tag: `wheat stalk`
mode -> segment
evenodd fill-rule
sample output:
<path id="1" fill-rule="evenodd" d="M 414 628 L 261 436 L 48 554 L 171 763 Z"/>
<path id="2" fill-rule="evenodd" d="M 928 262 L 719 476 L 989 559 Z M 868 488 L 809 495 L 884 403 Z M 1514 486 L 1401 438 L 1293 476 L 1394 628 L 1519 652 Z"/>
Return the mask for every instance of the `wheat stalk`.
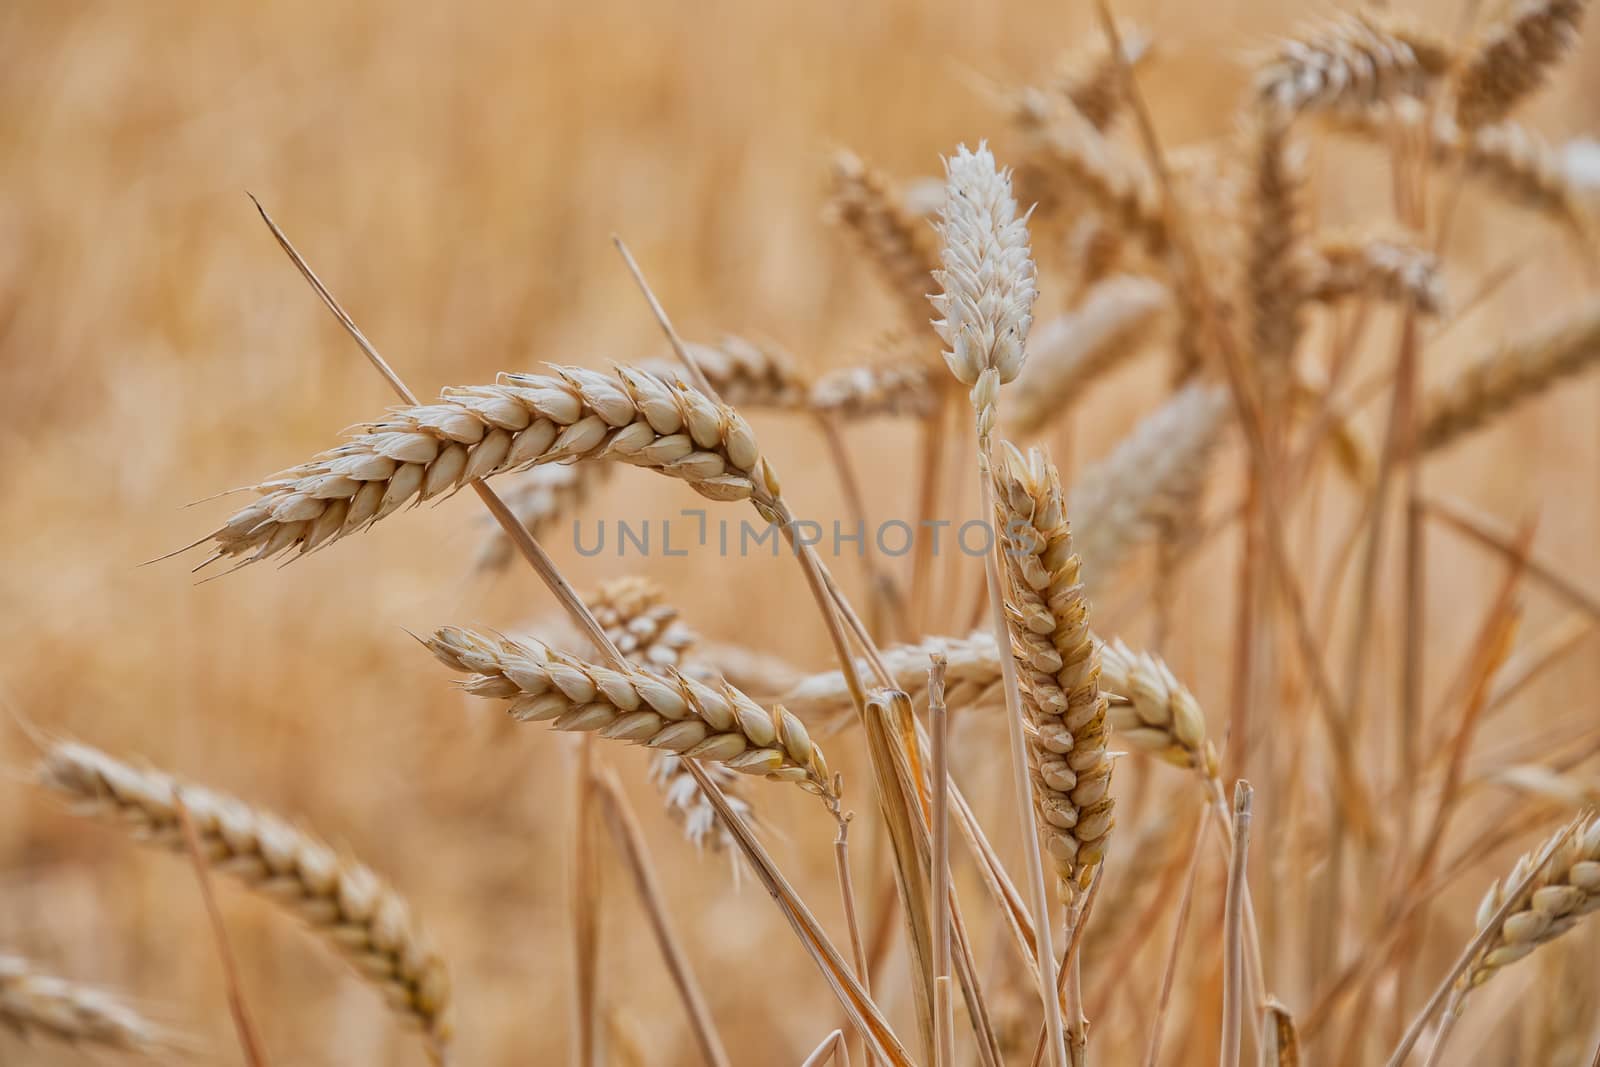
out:
<path id="1" fill-rule="evenodd" d="M 1525 337 L 1516 338 L 1482 355 L 1426 399 L 1419 429 L 1420 448 L 1426 453 L 1444 448 L 1563 379 L 1585 370 L 1600 357 L 1600 303 L 1593 303 L 1576 313 Z"/>
<path id="2" fill-rule="evenodd" d="M 283 905 L 346 959 L 403 1016 L 422 1030 L 434 1061 L 445 1062 L 453 1030 L 451 989 L 446 964 L 415 923 L 405 900 L 372 871 L 290 824 L 226 795 L 182 782 L 155 770 L 137 768 L 90 747 L 72 742 L 53 742 L 46 751 L 37 770 L 40 782 L 74 800 L 82 813 L 102 816 L 129 825 L 142 840 L 177 852 L 185 848 L 175 794 L 181 785 L 182 799 L 211 867 Z"/>
<path id="3" fill-rule="evenodd" d="M 878 268 L 890 292 L 900 301 L 911 322 L 920 323 L 925 320 L 928 279 L 938 264 L 930 230 L 925 221 L 908 211 L 891 181 L 850 152 L 841 152 L 835 155 L 832 171 L 832 191 L 827 212 L 834 221 L 850 229 L 862 249 Z"/>
<path id="4" fill-rule="evenodd" d="M 1373 12 L 1343 14 L 1308 26 L 1278 43 L 1271 53 L 1257 63 L 1256 90 L 1259 101 L 1288 115 L 1309 110 L 1340 109 L 1369 105 L 1403 95 L 1419 95 L 1448 70 L 1454 58 L 1450 46 L 1419 28 Z"/>
<path id="5" fill-rule="evenodd" d="M 1481 985 L 1502 969 L 1572 929 L 1582 917 L 1600 908 L 1600 821 L 1591 816 L 1574 832 L 1570 833 L 1499 924 L 1477 959 L 1458 981 L 1464 990 Z M 1483 931 L 1506 902 L 1506 891 L 1527 877 L 1543 848 L 1522 855 L 1506 878 L 1493 884 L 1480 902 L 1477 929 Z"/>
<path id="6" fill-rule="evenodd" d="M 598 733 L 601 737 L 641 744 L 694 759 L 725 764 L 737 771 L 795 783 L 827 800 L 836 800 L 835 787 L 820 747 L 813 744 L 799 719 L 779 706 L 769 712 L 730 685 L 714 688 L 674 672 L 659 674 L 639 669 L 608 669 L 556 651 L 534 640 L 523 643 L 446 626 L 424 642 L 440 661 L 455 670 L 472 675 L 462 687 L 477 696 L 509 701 L 508 713 L 521 722 L 550 722 L 558 730 Z"/>
<path id="7" fill-rule="evenodd" d="M 614 468 L 606 464 L 557 464 L 543 465 L 508 477 L 499 489 L 502 500 L 518 521 L 537 539 L 545 537 L 559 520 L 582 506 L 595 490 L 608 480 Z M 479 571 L 502 571 L 515 556 L 515 548 L 510 539 L 492 518 L 485 518 L 489 528 L 484 535 L 476 555 L 474 568 Z"/>
<path id="8" fill-rule="evenodd" d="M 747 424 L 736 412 L 686 385 L 623 367 L 614 375 L 565 366 L 552 375 L 503 375 L 498 385 L 447 389 L 435 404 L 397 408 L 345 444 L 255 486 L 261 498 L 239 511 L 211 535 L 216 558 L 241 557 L 249 564 L 296 547 L 303 553 L 376 523 L 413 499 L 423 502 L 482 478 L 541 464 L 598 458 L 619 460 L 681 478 L 702 495 L 715 500 L 753 499 L 759 509 L 776 498 L 777 488 Z"/>
<path id="9" fill-rule="evenodd" d="M 1185 522 L 1202 490 L 1212 450 L 1219 438 L 1229 409 L 1227 391 L 1222 387 L 1190 385 L 1145 419 L 1106 457 L 1088 468 L 1071 491 L 1068 505 L 1076 520 L 1075 545 L 1088 564 L 1086 580 L 1091 591 L 1107 579 L 1134 546 L 1151 538 L 1163 523 Z"/>
<path id="10" fill-rule="evenodd" d="M 1520 0 L 1507 15 L 1484 33 L 1460 68 L 1454 84 L 1456 120 L 1466 129 L 1475 129 L 1506 117 L 1520 102 L 1543 84 L 1552 68 L 1576 43 L 1587 0 Z"/>
<path id="11" fill-rule="evenodd" d="M 1306 299 L 1321 303 L 1331 303 L 1357 296 L 1365 296 L 1396 302 L 1411 301 L 1420 312 L 1439 315 L 1445 308 L 1444 286 L 1436 256 L 1412 242 L 1383 235 L 1331 234 L 1319 238 L 1307 271 Z"/>
<path id="12" fill-rule="evenodd" d="M 174 1048 L 174 1037 L 110 993 L 43 973 L 20 956 L 0 952 L 0 1025 L 24 1040 L 39 1035 L 74 1045 L 153 1055 Z"/>
<path id="13" fill-rule="evenodd" d="M 1092 382 L 1116 368 L 1138 348 L 1169 303 L 1166 288 L 1152 279 L 1125 274 L 1107 279 L 1094 286 L 1077 309 L 1041 324 L 1032 332 L 1027 359 L 1008 409 L 1007 428 L 1020 437 L 1035 434 L 1066 410 Z"/>
<path id="14" fill-rule="evenodd" d="M 1114 820 L 1109 784 L 1113 765 L 1105 749 L 1108 738 L 1107 701 L 1099 686 L 1100 657 L 1088 630 L 1088 607 L 1056 472 L 1038 449 L 1025 456 L 1007 443 L 995 471 L 997 531 L 1003 531 L 1008 582 L 1007 619 L 1013 654 L 1024 682 L 1025 706 L 1031 721 L 1030 751 L 1035 805 L 1064 897 L 1083 889 L 1102 858 Z"/>

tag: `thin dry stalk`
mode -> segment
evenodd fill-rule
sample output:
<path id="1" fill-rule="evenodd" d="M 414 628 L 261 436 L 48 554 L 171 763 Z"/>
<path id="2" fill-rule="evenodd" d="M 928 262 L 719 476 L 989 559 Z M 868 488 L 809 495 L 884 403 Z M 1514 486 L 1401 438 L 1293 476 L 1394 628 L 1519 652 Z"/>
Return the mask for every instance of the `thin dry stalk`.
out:
<path id="1" fill-rule="evenodd" d="M 1241 780 L 1235 784 L 1232 823 L 1233 852 L 1229 869 L 1224 922 L 1224 960 L 1223 1019 L 1220 1060 L 1222 1067 L 1238 1067 L 1242 1042 L 1244 1003 L 1244 938 L 1243 933 L 1253 792 L 1248 782 Z"/>
<path id="2" fill-rule="evenodd" d="M 154 1056 L 175 1049 L 175 1037 L 108 992 L 43 973 L 22 957 L 0 952 L 0 1025 L 22 1040 L 39 1035 L 72 1045 Z"/>
<path id="3" fill-rule="evenodd" d="M 573 985 L 572 1001 L 573 1023 L 572 1061 L 575 1067 L 602 1067 L 604 1060 L 600 1029 L 600 904 L 602 889 L 594 819 L 595 765 L 593 738 L 586 735 L 580 739 L 572 779 L 572 820 L 567 831 L 568 883 L 567 903 L 571 918 Z"/>
<path id="4" fill-rule="evenodd" d="M 1159 1059 L 1165 1020 L 1169 1009 L 1179 956 L 1187 932 L 1197 875 L 1204 852 L 1203 845 L 1208 828 L 1208 820 L 1203 818 L 1197 822 L 1195 841 L 1193 845 L 1183 888 L 1179 901 L 1174 931 L 1165 960 L 1162 979 L 1142 1067 L 1156 1067 Z"/>
<path id="5" fill-rule="evenodd" d="M 949 725 L 945 699 L 946 658 L 934 653 L 928 672 L 929 712 L 928 727 L 931 738 L 932 906 L 934 989 L 935 997 L 936 1067 L 954 1067 L 954 1019 L 950 985 L 951 963 L 949 836 L 949 766 L 948 759 Z"/>
<path id="6" fill-rule="evenodd" d="M 1066 414 L 1090 384 L 1115 369 L 1140 349 L 1170 302 L 1165 287 L 1152 279 L 1133 275 L 1118 275 L 1094 284 L 1078 308 L 1040 325 L 1031 333 L 1027 360 L 1018 379 L 1006 420 L 1008 432 L 1021 436 L 1035 435 Z"/>
<path id="7" fill-rule="evenodd" d="M 687 1012 L 695 1039 L 705 1062 L 713 1067 L 727 1067 L 730 1062 L 698 982 L 671 923 L 660 884 L 650 858 L 644 834 L 614 772 L 607 768 L 596 776 L 595 786 L 602 801 L 603 815 L 633 879 L 641 902 L 644 906 L 660 950 Z"/>
<path id="8" fill-rule="evenodd" d="M 1266 1020 L 1264 1028 L 1265 1040 L 1262 1057 L 1263 1067 L 1301 1067 L 1299 1039 L 1293 1016 L 1288 1008 L 1276 999 L 1269 997 L 1264 1009 Z"/>
<path id="9" fill-rule="evenodd" d="M 434 1061 L 445 1062 L 452 1033 L 450 983 L 445 963 L 416 926 L 404 899 L 368 868 L 337 853 L 321 841 L 234 798 L 192 785 L 182 786 L 183 800 L 210 865 L 283 905 L 355 966 L 398 1012 L 421 1030 Z M 81 813 L 116 819 L 148 843 L 179 851 L 184 847 L 175 779 L 159 772 L 135 768 L 84 744 L 59 741 L 50 743 L 37 770 L 40 783 L 69 797 Z"/>
<path id="10" fill-rule="evenodd" d="M 583 506 L 594 492 L 608 480 L 614 468 L 608 464 L 549 464 L 507 478 L 510 484 L 502 487 L 502 499 L 521 525 L 536 539 L 547 536 L 559 521 Z M 474 561 L 474 569 L 480 572 L 503 571 L 513 558 L 515 545 L 496 524 L 483 538 Z"/>
<path id="11" fill-rule="evenodd" d="M 1591 303 L 1578 312 L 1527 335 L 1510 340 L 1481 355 L 1426 399 L 1419 433 L 1419 446 L 1425 453 L 1443 449 L 1561 381 L 1589 368 L 1600 356 L 1600 303 Z"/>
<path id="12" fill-rule="evenodd" d="M 1529 574 L 1562 600 L 1574 607 L 1594 621 L 1600 622 L 1600 598 L 1585 590 L 1565 574 L 1557 562 L 1533 553 L 1531 546 L 1518 546 L 1516 533 L 1494 519 L 1455 499 L 1436 496 L 1424 499 L 1423 506 L 1428 513 L 1469 538 L 1508 559 L 1520 560 Z"/>
<path id="13" fill-rule="evenodd" d="M 250 1067 L 265 1067 L 267 1061 L 244 996 L 243 987 L 222 916 L 213 892 L 209 868 L 201 842 L 179 787 L 173 786 L 172 805 L 180 825 L 182 838 L 194 868 L 222 968 L 230 1013 L 246 1064 Z"/>
<path id="14" fill-rule="evenodd" d="M 849 1067 L 850 1063 L 848 1047 L 840 1030 L 833 1030 L 802 1063 L 801 1067 L 819 1067 L 830 1062 L 836 1062 L 841 1067 Z"/>
<path id="15" fill-rule="evenodd" d="M 1468 130 L 1501 120 L 1544 83 L 1553 67 L 1575 45 L 1587 0 L 1519 0 L 1506 17 L 1489 28 L 1462 64 L 1454 79 L 1455 117 Z"/>

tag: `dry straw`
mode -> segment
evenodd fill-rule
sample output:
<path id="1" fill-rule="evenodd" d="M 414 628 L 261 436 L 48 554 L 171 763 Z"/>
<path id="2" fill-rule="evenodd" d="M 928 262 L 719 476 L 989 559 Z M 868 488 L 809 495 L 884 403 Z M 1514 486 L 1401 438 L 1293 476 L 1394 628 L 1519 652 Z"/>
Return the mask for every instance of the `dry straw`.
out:
<path id="1" fill-rule="evenodd" d="M 175 797 L 178 789 L 210 866 L 282 905 L 352 964 L 404 1018 L 422 1029 L 435 1062 L 446 1060 L 452 1032 L 450 983 L 445 963 L 418 927 L 405 900 L 368 868 L 278 818 L 228 796 L 178 781 L 158 771 L 136 768 L 88 746 L 71 742 L 51 743 L 37 771 L 42 784 L 69 797 L 84 814 L 102 816 L 131 827 L 143 841 L 178 852 L 186 847 Z"/>
<path id="2" fill-rule="evenodd" d="M 1287 114 L 1308 110 L 1343 109 L 1369 105 L 1403 95 L 1420 95 L 1450 68 L 1452 52 L 1448 45 L 1425 31 L 1374 11 L 1340 15 L 1308 26 L 1281 41 L 1257 66 L 1256 91 L 1261 103 Z"/>
<path id="3" fill-rule="evenodd" d="M 1456 119 L 1468 131 L 1501 120 L 1544 83 L 1551 69 L 1575 45 L 1587 0 L 1519 0 L 1503 19 L 1490 26 L 1461 67 L 1454 86 Z"/>
<path id="4" fill-rule="evenodd" d="M 151 1055 L 172 1050 L 174 1042 L 171 1035 L 110 993 L 43 973 L 20 956 L 0 953 L 0 1026 L 25 1040 L 37 1035 L 77 1046 Z"/>
<path id="5" fill-rule="evenodd" d="M 1070 407 L 1090 384 L 1117 367 L 1140 348 L 1169 304 L 1166 287 L 1153 279 L 1124 274 L 1106 279 L 1093 286 L 1078 309 L 1038 325 L 1029 342 L 1027 359 L 1007 410 L 1007 431 L 1025 437 L 1037 433 Z"/>
<path id="6" fill-rule="evenodd" d="M 497 385 L 448 389 L 435 404 L 396 408 L 350 441 L 254 487 L 260 498 L 235 514 L 211 535 L 217 558 L 241 556 L 246 563 L 269 558 L 297 546 L 302 553 L 369 526 L 414 500 L 425 501 L 457 490 L 474 480 L 546 463 L 612 458 L 681 478 L 702 495 L 715 500 L 754 499 L 759 507 L 776 497 L 777 486 L 761 457 L 752 431 L 735 411 L 678 382 L 622 367 L 613 375 L 567 366 L 550 375 L 505 374 Z"/>
<path id="7" fill-rule="evenodd" d="M 1030 744 L 1035 804 L 1062 892 L 1069 897 L 1085 887 L 1103 856 L 1114 818 L 1109 788 L 1112 766 L 1106 747 L 1108 738 L 1107 701 L 1099 686 L 1100 657 L 1088 629 L 1088 606 L 1056 472 L 1038 449 L 1026 457 L 1007 444 L 995 471 L 997 529 L 1003 532 L 1008 579 L 1007 620 L 1013 651 L 1024 686 L 1024 706 L 1031 721 Z"/>
<path id="8" fill-rule="evenodd" d="M 507 478 L 507 483 L 499 487 L 501 498 L 517 520 L 537 539 L 546 537 L 559 521 L 581 508 L 591 495 L 609 478 L 613 468 L 607 464 L 573 464 L 546 464 Z M 490 528 L 485 534 L 477 553 L 474 567 L 480 571 L 502 571 L 515 557 L 515 549 L 510 539 L 493 519 L 485 519 Z"/>
<path id="9" fill-rule="evenodd" d="M 836 797 L 834 785 L 821 749 L 811 741 L 799 719 L 780 707 L 768 711 L 731 686 L 715 688 L 674 672 L 659 674 L 638 669 L 609 669 L 560 653 L 534 640 L 525 643 L 446 626 L 424 643 L 448 667 L 472 675 L 462 686 L 474 695 L 509 701 L 508 713 L 521 722 L 549 722 L 558 730 L 598 733 L 601 737 L 641 744 L 702 761 L 723 763 L 740 772 L 795 783 L 828 799 Z"/>
<path id="10" fill-rule="evenodd" d="M 1444 448 L 1564 379 L 1589 368 L 1600 356 L 1600 303 L 1592 303 L 1578 312 L 1528 335 L 1511 340 L 1482 355 L 1426 399 L 1419 432 L 1421 449 L 1426 452 Z"/>

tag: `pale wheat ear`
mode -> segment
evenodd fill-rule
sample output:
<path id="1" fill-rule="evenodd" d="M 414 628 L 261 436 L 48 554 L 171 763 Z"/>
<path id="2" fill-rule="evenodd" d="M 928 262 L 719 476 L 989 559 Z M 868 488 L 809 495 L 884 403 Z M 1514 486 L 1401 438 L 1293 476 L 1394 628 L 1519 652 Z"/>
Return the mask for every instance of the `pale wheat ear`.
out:
<path id="1" fill-rule="evenodd" d="M 20 1038 L 42 1037 L 82 1048 L 86 1052 L 98 1050 L 132 1053 L 151 1058 L 176 1053 L 187 1055 L 200 1051 L 198 1044 L 148 1019 L 127 1002 L 109 992 L 49 974 L 21 957 L 0 951 L 0 1027 Z"/>
<path id="2" fill-rule="evenodd" d="M 1343 110 L 1370 106 L 1401 96 L 1421 96 L 1449 70 L 1455 52 L 1448 43 L 1415 26 L 1377 12 L 1365 11 L 1355 14 L 1344 14 L 1307 26 L 1262 52 L 1251 64 L 1256 70 L 1255 90 L 1259 103 L 1287 115 L 1314 110 Z"/>
<path id="3" fill-rule="evenodd" d="M 842 150 L 834 154 L 830 175 L 831 189 L 825 211 L 829 221 L 847 229 L 878 270 L 888 290 L 899 303 L 909 323 L 920 325 L 927 317 L 926 294 L 930 275 L 939 267 L 932 232 L 925 221 L 909 212 L 891 180 L 852 152 Z"/>
<path id="4" fill-rule="evenodd" d="M 195 786 L 183 786 L 182 797 L 200 842 L 215 868 L 276 901 L 353 964 L 361 974 L 404 1017 L 422 1032 L 434 1062 L 445 1064 L 453 1031 L 451 986 L 445 962 L 415 924 L 407 902 L 372 871 L 287 822 L 225 795 Z M 38 779 L 43 786 L 65 796 L 81 813 L 115 819 L 150 844 L 181 852 L 184 846 L 175 796 L 180 783 L 159 771 L 137 768 L 81 743 L 61 741 L 50 744 L 38 766 Z"/>

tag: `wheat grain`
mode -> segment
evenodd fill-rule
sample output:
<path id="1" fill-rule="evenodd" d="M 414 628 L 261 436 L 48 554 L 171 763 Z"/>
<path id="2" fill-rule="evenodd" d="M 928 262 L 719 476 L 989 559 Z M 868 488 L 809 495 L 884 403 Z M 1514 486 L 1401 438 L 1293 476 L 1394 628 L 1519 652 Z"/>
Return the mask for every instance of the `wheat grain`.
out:
<path id="1" fill-rule="evenodd" d="M 1453 60 L 1451 47 L 1421 29 L 1372 12 L 1362 12 L 1320 21 L 1279 42 L 1271 54 L 1257 64 L 1256 91 L 1260 102 L 1287 115 L 1309 110 L 1336 109 L 1364 106 L 1403 95 L 1422 95 L 1433 81 L 1447 72 Z"/>
<path id="2" fill-rule="evenodd" d="M 921 362 L 897 361 L 867 364 L 842 368 L 822 375 L 811 389 L 809 404 L 813 411 L 849 420 L 891 416 L 925 418 L 936 410 L 939 400 L 938 383 L 941 377 Z"/>
<path id="3" fill-rule="evenodd" d="M 210 535 L 217 558 L 242 556 L 249 564 L 298 546 L 302 553 L 371 525 L 413 500 L 429 500 L 478 479 L 546 463 L 612 458 L 681 478 L 702 495 L 715 500 L 752 499 L 763 513 L 778 491 L 747 424 L 735 411 L 678 382 L 621 367 L 614 376 L 579 368 L 558 368 L 555 375 L 504 375 L 497 385 L 447 389 L 436 404 L 398 408 L 350 441 L 254 487 L 260 498 L 241 510 Z"/>
<path id="4" fill-rule="evenodd" d="M 1102 688 L 1124 695 L 1129 702 L 1110 706 L 1109 715 L 1117 740 L 1178 766 L 1193 768 L 1212 779 L 1218 775 L 1218 756 L 1207 736 L 1203 711 L 1191 692 L 1179 682 L 1165 663 L 1149 653 L 1135 653 L 1118 638 L 1100 646 Z"/>
<path id="5" fill-rule="evenodd" d="M 42 972 L 21 957 L 0 952 L 0 1025 L 23 1040 L 39 1035 L 73 1045 L 152 1055 L 173 1049 L 173 1036 L 109 993 Z"/>
<path id="6" fill-rule="evenodd" d="M 1357 296 L 1364 296 L 1396 302 L 1409 301 L 1426 314 L 1441 314 L 1445 306 L 1444 286 L 1436 256 L 1410 241 L 1382 235 L 1332 234 L 1319 238 L 1307 270 L 1307 299 L 1322 303 L 1331 303 Z"/>
<path id="7" fill-rule="evenodd" d="M 1419 429 L 1419 446 L 1425 453 L 1444 448 L 1562 380 L 1589 368 L 1600 356 L 1600 301 L 1562 320 L 1526 336 L 1513 339 L 1478 357 L 1446 384 L 1428 396 Z"/>
<path id="8" fill-rule="evenodd" d="M 999 387 L 1016 379 L 1023 366 L 1036 289 L 1036 273 L 1029 246 L 1026 219 L 1018 216 L 1009 171 L 999 170 L 985 143 L 974 153 L 963 145 L 945 162 L 948 184 L 947 199 L 936 226 L 942 242 L 940 254 L 942 268 L 933 275 L 941 291 L 929 298 L 938 315 L 933 328 L 945 345 L 944 359 L 955 379 L 970 387 L 980 438 L 986 437 L 994 425 Z"/>
<path id="9" fill-rule="evenodd" d="M 939 266 L 930 229 L 924 220 L 908 211 L 891 181 L 850 152 L 840 152 L 835 156 L 832 171 L 832 191 L 827 212 L 835 222 L 848 228 L 882 275 L 890 292 L 899 300 L 910 322 L 920 324 L 926 317 L 926 298 L 932 274 Z"/>
<path id="10" fill-rule="evenodd" d="M 444 1061 L 452 1035 L 451 990 L 446 964 L 414 922 L 406 901 L 367 867 L 341 855 L 320 840 L 234 798 L 195 785 L 181 784 L 182 799 L 211 867 L 284 906 L 355 967 L 399 1013 L 422 1030 L 435 1061 Z M 87 745 L 55 741 L 46 750 L 37 771 L 41 783 L 73 799 L 83 814 L 100 815 L 131 827 L 142 840 L 177 852 L 185 847 L 175 798 L 181 783 L 158 771 L 133 767 Z"/>
<path id="11" fill-rule="evenodd" d="M 1080 560 L 1074 553 L 1058 478 L 1041 451 L 1034 450 L 1026 457 L 1007 443 L 994 471 L 997 530 L 1003 531 L 1008 587 L 1006 620 L 1025 695 L 1024 705 L 1031 722 L 1030 753 L 1035 805 L 1063 895 L 1069 897 L 1085 887 L 1103 856 L 1114 818 L 1109 786 L 1113 766 L 1105 748 L 1108 739 L 1107 698 L 1099 689 L 1100 657 L 1088 630 L 1089 605 L 1080 578 Z"/>
<path id="12" fill-rule="evenodd" d="M 1522 895 L 1523 899 L 1506 915 L 1480 955 L 1459 981 L 1462 988 L 1474 988 L 1494 976 L 1498 971 L 1572 929 L 1582 917 L 1600 908 L 1600 821 L 1590 816 L 1556 851 Z M 1507 878 L 1492 885 L 1481 901 L 1478 912 L 1478 928 L 1480 932 L 1505 903 L 1505 890 L 1526 878 L 1540 850 L 1522 855 Z"/>
<path id="13" fill-rule="evenodd" d="M 736 771 L 794 783 L 829 800 L 837 797 L 821 748 L 812 743 L 800 720 L 780 706 L 768 711 L 731 686 L 714 688 L 675 672 L 658 674 L 638 669 L 609 669 L 560 653 L 534 640 L 525 643 L 446 626 L 424 643 L 448 667 L 472 675 L 462 686 L 473 695 L 509 701 L 508 713 L 521 722 L 551 722 L 555 729 L 599 733 L 601 737 L 641 744 L 691 758 L 724 763 Z"/>
<path id="14" fill-rule="evenodd" d="M 1088 468 L 1073 487 L 1068 504 L 1076 520 L 1075 545 L 1086 562 L 1085 579 L 1091 592 L 1108 579 L 1134 546 L 1153 537 L 1163 524 L 1184 524 L 1192 519 L 1193 505 L 1202 491 L 1211 453 L 1220 436 L 1229 407 L 1228 392 L 1222 387 L 1189 385 L 1143 421 L 1103 459 Z"/>
<path id="15" fill-rule="evenodd" d="M 1455 81 L 1455 117 L 1464 129 L 1475 129 L 1506 117 L 1520 102 L 1543 84 L 1552 68 L 1576 43 L 1587 0 L 1520 0 L 1506 16 L 1488 29 L 1463 63 Z"/>
<path id="16" fill-rule="evenodd" d="M 1079 308 L 1037 326 L 1029 345 L 1029 357 L 1018 380 L 1008 412 L 1007 425 L 1009 432 L 1023 437 L 1037 433 L 1054 419 L 1065 413 L 1089 385 L 1118 366 L 1144 343 L 1169 301 L 1165 287 L 1152 279 L 1125 274 L 1104 280 L 1092 288 Z"/>

